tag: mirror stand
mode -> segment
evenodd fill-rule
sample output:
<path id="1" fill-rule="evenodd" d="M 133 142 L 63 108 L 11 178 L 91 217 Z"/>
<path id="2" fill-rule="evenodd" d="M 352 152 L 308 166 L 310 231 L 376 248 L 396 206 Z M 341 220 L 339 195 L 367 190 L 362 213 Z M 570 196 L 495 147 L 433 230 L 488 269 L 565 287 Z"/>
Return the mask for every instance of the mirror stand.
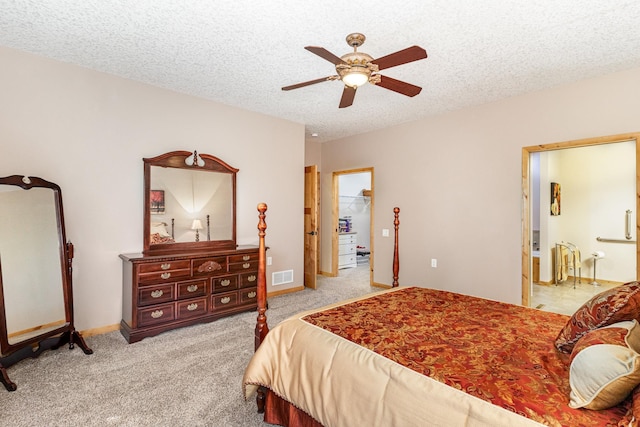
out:
<path id="1" fill-rule="evenodd" d="M 31 347 L 24 347 L 5 357 L 0 357 L 0 381 L 5 387 L 7 391 L 16 391 L 17 385 L 10 380 L 6 369 L 18 362 L 27 358 L 36 358 L 42 353 L 47 350 L 55 350 L 66 344 L 69 344 L 69 349 L 73 349 L 76 343 L 82 349 L 84 353 L 88 355 L 93 354 L 93 350 L 89 348 L 80 333 L 75 331 L 68 331 L 57 337 L 47 338 Z"/>

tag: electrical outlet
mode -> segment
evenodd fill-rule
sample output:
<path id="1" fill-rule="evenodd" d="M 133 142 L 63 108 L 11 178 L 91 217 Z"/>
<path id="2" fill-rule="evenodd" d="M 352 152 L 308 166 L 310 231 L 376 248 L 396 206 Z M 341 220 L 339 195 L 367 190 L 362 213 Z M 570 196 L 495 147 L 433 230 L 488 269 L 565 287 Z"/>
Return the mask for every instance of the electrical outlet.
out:
<path id="1" fill-rule="evenodd" d="M 433 268 L 437 268 L 437 259 L 431 259 L 431 267 Z"/>
<path id="2" fill-rule="evenodd" d="M 266 260 L 266 264 L 268 265 L 272 265 L 272 257 L 267 257 Z"/>

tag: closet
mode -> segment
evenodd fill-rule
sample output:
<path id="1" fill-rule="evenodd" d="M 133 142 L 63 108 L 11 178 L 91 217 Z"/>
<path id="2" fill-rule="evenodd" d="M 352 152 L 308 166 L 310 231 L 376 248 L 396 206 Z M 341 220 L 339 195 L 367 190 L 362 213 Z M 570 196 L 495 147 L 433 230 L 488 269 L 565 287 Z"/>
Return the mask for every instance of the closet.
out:
<path id="1" fill-rule="evenodd" d="M 339 176 L 338 237 L 338 269 L 354 268 L 360 265 L 368 264 L 371 244 L 370 232 L 371 228 L 371 172 L 359 172 L 357 173 L 347 173 Z"/>

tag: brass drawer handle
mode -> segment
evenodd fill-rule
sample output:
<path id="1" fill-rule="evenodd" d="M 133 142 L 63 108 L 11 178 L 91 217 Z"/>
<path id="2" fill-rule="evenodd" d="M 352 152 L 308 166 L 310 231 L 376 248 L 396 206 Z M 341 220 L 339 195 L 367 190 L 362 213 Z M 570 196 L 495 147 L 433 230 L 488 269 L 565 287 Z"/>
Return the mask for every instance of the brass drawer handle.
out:
<path id="1" fill-rule="evenodd" d="M 244 261 L 246 261 L 250 260 L 251 256 L 250 258 L 250 255 L 244 255 L 243 258 Z"/>
<path id="2" fill-rule="evenodd" d="M 247 294 L 249 298 L 255 298 L 257 294 L 255 293 L 257 292 L 250 292 Z"/>
<path id="3" fill-rule="evenodd" d="M 161 310 L 157 310 L 151 313 L 151 317 L 154 319 L 157 319 L 163 316 L 163 311 Z"/>
<path id="4" fill-rule="evenodd" d="M 163 270 L 167 270 L 170 269 L 171 265 L 170 263 L 164 263 L 161 265 L 161 269 Z"/>
<path id="5" fill-rule="evenodd" d="M 230 281 L 229 279 L 225 279 L 220 282 L 220 285 L 224 287 L 229 286 L 231 282 Z"/>
<path id="6" fill-rule="evenodd" d="M 220 302 L 223 304 L 228 304 L 231 300 L 231 298 L 229 297 L 224 297 L 220 299 Z"/>
<path id="7" fill-rule="evenodd" d="M 249 282 L 253 282 L 256 281 L 256 276 L 254 275 L 250 275 L 252 276 L 248 276 L 248 278 L 247 278 Z"/>
<path id="8" fill-rule="evenodd" d="M 171 277 L 171 273 L 169 272 L 164 272 L 166 273 L 162 273 L 161 276 L 162 279 L 167 279 Z"/>
<path id="9" fill-rule="evenodd" d="M 189 311 L 193 311 L 197 309 L 198 308 L 198 304 L 196 303 L 192 303 L 187 306 L 187 310 Z"/>
<path id="10" fill-rule="evenodd" d="M 190 292 L 196 292 L 198 289 L 198 285 L 192 284 L 187 287 L 187 291 Z"/>
<path id="11" fill-rule="evenodd" d="M 249 263 L 244 263 L 243 266 L 244 269 L 246 269 L 250 267 L 252 265 Z"/>
<path id="12" fill-rule="evenodd" d="M 161 297 L 164 293 L 163 290 L 155 290 L 151 292 L 151 297 L 153 298 L 157 298 Z"/>

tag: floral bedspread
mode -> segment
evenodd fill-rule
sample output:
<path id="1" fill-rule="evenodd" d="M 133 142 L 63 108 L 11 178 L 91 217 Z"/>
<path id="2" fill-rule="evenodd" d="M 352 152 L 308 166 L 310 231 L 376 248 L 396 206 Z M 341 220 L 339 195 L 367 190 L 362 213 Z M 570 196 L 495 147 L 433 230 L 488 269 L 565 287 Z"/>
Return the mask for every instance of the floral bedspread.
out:
<path id="1" fill-rule="evenodd" d="M 394 292 L 375 296 L 307 315 L 302 320 L 326 330 L 424 375 L 545 425 L 560 426 L 616 426 L 624 418 L 630 403 L 626 402 L 616 407 L 601 411 L 569 408 L 569 379 L 567 355 L 560 354 L 554 347 L 555 337 L 568 320 L 567 316 L 449 292 L 422 288 L 405 288 Z"/>

